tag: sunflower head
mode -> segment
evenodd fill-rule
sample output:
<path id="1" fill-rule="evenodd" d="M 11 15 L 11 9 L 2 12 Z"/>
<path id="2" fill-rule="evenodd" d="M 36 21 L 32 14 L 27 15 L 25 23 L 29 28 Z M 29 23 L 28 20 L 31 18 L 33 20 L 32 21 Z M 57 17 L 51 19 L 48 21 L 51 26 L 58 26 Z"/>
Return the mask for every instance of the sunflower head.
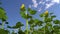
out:
<path id="1" fill-rule="evenodd" d="M 44 14 L 48 14 L 48 10 L 47 9 L 44 13 Z"/>
<path id="2" fill-rule="evenodd" d="M 24 3 L 23 5 L 22 3 L 21 9 L 25 7 Z"/>
<path id="3" fill-rule="evenodd" d="M 20 9 L 21 11 L 25 11 L 25 5 L 23 3 Z"/>
<path id="4" fill-rule="evenodd" d="M 48 11 L 47 9 L 44 13 L 45 17 L 48 17 Z"/>

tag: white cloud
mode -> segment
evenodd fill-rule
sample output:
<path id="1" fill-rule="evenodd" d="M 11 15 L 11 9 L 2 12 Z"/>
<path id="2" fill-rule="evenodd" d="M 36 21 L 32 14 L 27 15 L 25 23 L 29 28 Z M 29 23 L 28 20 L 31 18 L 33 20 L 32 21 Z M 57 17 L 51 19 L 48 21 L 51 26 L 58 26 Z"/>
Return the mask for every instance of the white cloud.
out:
<path id="1" fill-rule="evenodd" d="M 52 0 L 52 2 L 56 3 L 60 3 L 60 0 Z"/>
<path id="2" fill-rule="evenodd" d="M 38 2 L 36 0 L 32 0 L 33 4 L 34 3 Z"/>
<path id="3" fill-rule="evenodd" d="M 40 6 L 40 8 L 37 8 L 39 4 L 41 7 L 40 3 L 41 4 L 45 6 L 45 9 L 47 9 L 54 5 L 55 4 L 60 4 L 60 0 L 45 0 L 47 1 L 39 0 L 41 1 L 37 3 L 37 0 L 32 0 L 32 2 L 33 4 L 29 6 L 30 8 L 33 7 L 38 9 L 38 11 L 41 11 L 42 10 Z M 48 2 L 50 3 L 45 3 Z"/>
<path id="4" fill-rule="evenodd" d="M 45 4 L 45 2 L 40 1 L 39 4 Z"/>
<path id="5" fill-rule="evenodd" d="M 46 7 L 45 8 L 47 9 L 51 7 L 51 6 L 55 4 L 53 3 L 49 3 L 51 4 L 46 4 Z"/>
<path id="6" fill-rule="evenodd" d="M 45 8 L 47 9 L 54 5 L 56 3 L 60 4 L 60 0 L 51 0 L 51 3 L 47 4 L 46 2 L 46 7 Z"/>
<path id="7" fill-rule="evenodd" d="M 33 7 L 37 8 L 38 4 L 36 3 L 32 5 Z"/>
<path id="8" fill-rule="evenodd" d="M 41 4 L 43 2 L 41 1 L 38 3 Z"/>
<path id="9" fill-rule="evenodd" d="M 47 0 L 45 1 L 49 1 L 51 0 Z"/>
<path id="10" fill-rule="evenodd" d="M 33 4 L 32 6 L 36 8 L 37 8 L 38 5 L 37 0 L 32 0 Z"/>

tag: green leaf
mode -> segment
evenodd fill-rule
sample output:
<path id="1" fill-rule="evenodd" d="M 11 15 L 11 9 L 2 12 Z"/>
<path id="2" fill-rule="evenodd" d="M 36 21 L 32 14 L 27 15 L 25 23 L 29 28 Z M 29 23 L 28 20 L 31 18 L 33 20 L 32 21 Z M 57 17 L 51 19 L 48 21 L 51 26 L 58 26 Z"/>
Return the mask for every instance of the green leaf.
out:
<path id="1" fill-rule="evenodd" d="M 1 6 L 0 9 L 0 18 L 2 21 L 6 21 L 7 17 L 5 11 Z"/>
<path id="2" fill-rule="evenodd" d="M 36 11 L 35 10 L 31 10 L 30 13 L 31 15 L 35 15 L 36 13 Z"/>
<path id="3" fill-rule="evenodd" d="M 28 7 L 28 11 L 31 11 L 33 9 L 29 8 Z"/>
<path id="4" fill-rule="evenodd" d="M 35 24 L 41 26 L 43 22 L 37 19 L 35 19 L 34 22 Z"/>
<path id="5" fill-rule="evenodd" d="M 55 26 L 53 27 L 54 29 L 54 33 L 58 34 L 60 31 L 59 32 L 60 26 Z"/>
<path id="6" fill-rule="evenodd" d="M 26 33 L 21 30 L 20 31 L 19 29 L 18 34 L 24 34 Z"/>
<path id="7" fill-rule="evenodd" d="M 45 18 L 44 20 L 47 24 L 47 22 L 51 22 L 52 21 L 51 18 Z"/>
<path id="8" fill-rule="evenodd" d="M 46 22 L 46 26 L 47 26 L 50 27 L 48 26 L 52 27 L 52 25 L 49 21 L 47 24 Z"/>
<path id="9" fill-rule="evenodd" d="M 8 34 L 9 31 L 2 29 L 0 29 L 0 34 Z"/>
<path id="10" fill-rule="evenodd" d="M 60 29 L 60 26 L 54 25 L 56 26 L 53 26 L 54 29 Z"/>
<path id="11" fill-rule="evenodd" d="M 45 15 L 41 14 L 40 13 L 40 17 L 43 17 Z"/>
<path id="12" fill-rule="evenodd" d="M 20 12 L 21 16 L 26 19 L 26 15 L 25 12 Z"/>
<path id="13" fill-rule="evenodd" d="M 27 13 L 26 19 L 32 18 L 32 16 L 31 16 L 28 14 Z"/>
<path id="14" fill-rule="evenodd" d="M 25 25 L 21 24 L 21 22 L 17 22 L 15 27 L 14 25 L 12 28 L 20 28 L 20 27 Z"/>
<path id="15" fill-rule="evenodd" d="M 52 21 L 56 24 L 60 24 L 60 21 L 58 20 L 57 20 Z"/>
<path id="16" fill-rule="evenodd" d="M 55 18 L 57 16 L 54 15 L 50 17 L 52 18 L 51 19 Z"/>
<path id="17" fill-rule="evenodd" d="M 12 28 L 12 27 L 8 25 L 7 28 Z"/>
<path id="18" fill-rule="evenodd" d="M 48 14 L 44 14 L 45 17 L 48 17 L 50 15 Z"/>
<path id="19" fill-rule="evenodd" d="M 35 15 L 37 11 L 35 10 L 31 10 L 33 9 L 28 8 L 28 10 L 31 15 Z"/>

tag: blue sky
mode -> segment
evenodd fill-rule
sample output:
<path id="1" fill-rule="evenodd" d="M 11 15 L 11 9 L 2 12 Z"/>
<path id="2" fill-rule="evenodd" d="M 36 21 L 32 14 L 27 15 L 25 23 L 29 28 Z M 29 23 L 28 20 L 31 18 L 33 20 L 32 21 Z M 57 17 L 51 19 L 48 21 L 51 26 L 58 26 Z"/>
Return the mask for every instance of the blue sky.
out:
<path id="1" fill-rule="evenodd" d="M 6 11 L 8 18 L 8 20 L 6 21 L 8 21 L 10 26 L 14 26 L 18 21 L 22 22 L 24 25 L 26 24 L 24 19 L 23 19 L 19 13 L 20 11 L 20 6 L 23 4 L 25 4 L 26 8 L 30 7 L 31 8 L 37 10 L 39 12 L 33 17 L 38 18 L 40 18 L 35 16 L 39 16 L 37 15 L 45 11 L 46 10 L 48 10 L 50 12 L 54 12 L 54 14 L 58 17 L 56 18 L 60 20 L 60 1 L 58 0 L 2 0 L 2 5 L 1 5 Z M 25 25 L 24 27 L 23 29 L 25 29 Z"/>

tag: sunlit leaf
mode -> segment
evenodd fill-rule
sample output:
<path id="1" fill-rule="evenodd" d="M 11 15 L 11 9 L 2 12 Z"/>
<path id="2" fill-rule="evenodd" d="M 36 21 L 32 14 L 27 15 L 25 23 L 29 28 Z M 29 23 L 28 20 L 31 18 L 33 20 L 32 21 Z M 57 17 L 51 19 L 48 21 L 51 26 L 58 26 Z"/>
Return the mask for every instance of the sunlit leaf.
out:
<path id="1" fill-rule="evenodd" d="M 7 17 L 5 11 L 1 6 L 0 9 L 0 18 L 2 21 L 6 21 Z"/>

